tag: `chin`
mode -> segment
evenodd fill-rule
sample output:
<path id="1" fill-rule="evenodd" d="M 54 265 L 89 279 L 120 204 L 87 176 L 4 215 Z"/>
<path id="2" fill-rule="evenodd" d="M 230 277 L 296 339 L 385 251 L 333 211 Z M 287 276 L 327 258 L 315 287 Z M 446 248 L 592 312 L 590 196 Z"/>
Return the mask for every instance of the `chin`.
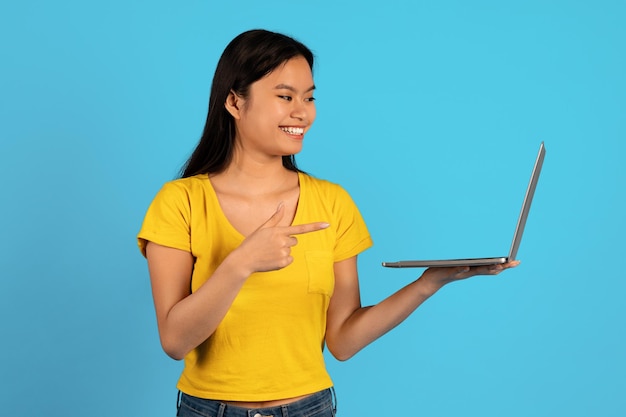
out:
<path id="1" fill-rule="evenodd" d="M 286 151 L 282 154 L 285 156 L 293 155 L 297 154 L 301 152 L 303 148 L 302 144 L 297 145 L 299 146 L 292 146 L 285 150 Z"/>

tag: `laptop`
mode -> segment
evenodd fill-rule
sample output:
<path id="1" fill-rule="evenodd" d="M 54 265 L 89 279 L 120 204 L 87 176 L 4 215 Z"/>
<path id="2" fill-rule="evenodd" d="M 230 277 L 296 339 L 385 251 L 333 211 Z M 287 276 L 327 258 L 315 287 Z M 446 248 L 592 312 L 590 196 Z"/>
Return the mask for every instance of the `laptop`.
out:
<path id="1" fill-rule="evenodd" d="M 437 260 L 410 260 L 394 262 L 382 262 L 383 267 L 401 268 L 438 267 L 471 266 L 493 265 L 502 264 L 515 260 L 518 250 L 530 208 L 545 156 L 545 147 L 543 141 L 540 145 L 539 150 L 523 202 L 520 214 L 518 219 L 509 253 L 507 257 L 478 258 Z"/>

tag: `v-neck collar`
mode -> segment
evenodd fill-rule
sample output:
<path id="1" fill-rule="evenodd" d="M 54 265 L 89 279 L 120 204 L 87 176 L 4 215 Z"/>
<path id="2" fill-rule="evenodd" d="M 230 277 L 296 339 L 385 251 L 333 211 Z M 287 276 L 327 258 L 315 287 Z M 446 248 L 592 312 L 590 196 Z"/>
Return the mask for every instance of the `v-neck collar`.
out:
<path id="1" fill-rule="evenodd" d="M 240 240 L 244 240 L 246 237 L 236 228 L 232 224 L 224 212 L 216 192 L 209 176 L 207 174 L 206 179 L 207 189 L 209 190 L 210 196 L 214 199 L 216 203 L 215 205 L 218 209 L 215 215 L 220 216 L 220 223 L 227 225 L 226 227 L 230 230 L 233 235 L 237 236 Z M 300 219 L 302 210 L 301 203 L 303 200 L 303 195 L 306 191 L 306 187 L 304 184 L 306 181 L 302 172 L 297 172 L 298 176 L 298 181 L 299 195 L 293 220 L 291 225 L 296 225 L 301 223 Z"/>

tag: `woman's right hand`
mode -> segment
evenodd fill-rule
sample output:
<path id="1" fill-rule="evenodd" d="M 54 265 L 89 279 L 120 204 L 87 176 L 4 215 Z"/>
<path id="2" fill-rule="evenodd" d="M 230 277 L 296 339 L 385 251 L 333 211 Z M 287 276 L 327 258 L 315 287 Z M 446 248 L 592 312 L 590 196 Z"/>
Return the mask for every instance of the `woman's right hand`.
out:
<path id="1" fill-rule="evenodd" d="M 248 275 L 257 272 L 264 272 L 282 269 L 292 263 L 291 248 L 298 243 L 296 235 L 318 231 L 329 227 L 329 223 L 319 222 L 289 226 L 278 226 L 284 215 L 284 204 L 280 203 L 274 214 L 254 232 L 245 238 L 241 245 L 229 255 L 237 258 L 237 264 L 246 268 Z"/>
<path id="2" fill-rule="evenodd" d="M 245 281 L 252 273 L 282 269 L 293 261 L 290 253 L 297 240 L 294 235 L 325 229 L 329 224 L 320 222 L 286 227 L 278 226 L 285 213 L 282 203 L 270 218 L 244 240 L 240 246 L 232 252 L 203 284 L 192 294 L 189 289 L 194 263 L 191 253 L 149 242 L 146 249 L 161 341 L 164 351 L 174 359 L 181 359 L 190 351 L 206 340 L 215 330 L 227 313 Z"/>

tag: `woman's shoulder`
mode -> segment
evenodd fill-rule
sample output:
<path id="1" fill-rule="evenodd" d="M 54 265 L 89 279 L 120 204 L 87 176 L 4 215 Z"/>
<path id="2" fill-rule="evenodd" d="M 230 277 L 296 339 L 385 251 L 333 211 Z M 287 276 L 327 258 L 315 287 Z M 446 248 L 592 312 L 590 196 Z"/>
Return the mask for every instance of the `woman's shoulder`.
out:
<path id="1" fill-rule="evenodd" d="M 196 190 L 204 189 L 211 184 L 206 174 L 200 174 L 193 176 L 189 177 L 179 178 L 166 182 L 162 186 L 162 191 L 174 193 L 186 193 L 193 192 Z"/>
<path id="2" fill-rule="evenodd" d="M 305 183 L 304 185 L 321 189 L 327 190 L 331 190 L 342 189 L 342 187 L 338 184 L 329 180 L 316 177 L 308 173 L 300 172 L 299 175 L 301 181 Z"/>
<path id="3" fill-rule="evenodd" d="M 321 179 L 305 173 L 300 173 L 301 185 L 310 190 L 311 193 L 315 193 L 332 199 L 344 198 L 349 196 L 347 191 L 339 184 L 325 179 Z"/>
<path id="4" fill-rule="evenodd" d="M 174 179 L 163 183 L 161 187 L 156 194 L 153 201 L 165 204 L 173 204 L 179 206 L 191 206 L 206 199 L 207 194 L 210 194 L 210 182 L 207 175 L 197 175 L 197 176 Z"/>

